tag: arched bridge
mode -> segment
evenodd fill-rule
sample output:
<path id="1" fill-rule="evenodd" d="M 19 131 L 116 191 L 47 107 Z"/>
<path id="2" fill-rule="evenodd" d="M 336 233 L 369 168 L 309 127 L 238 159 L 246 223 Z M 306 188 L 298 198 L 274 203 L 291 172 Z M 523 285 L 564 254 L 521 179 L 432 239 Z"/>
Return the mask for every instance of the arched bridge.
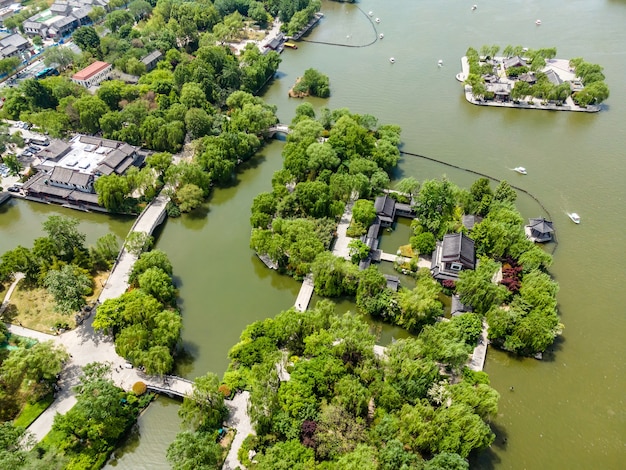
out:
<path id="1" fill-rule="evenodd" d="M 189 380 L 176 376 L 166 376 L 161 380 L 155 377 L 150 377 L 146 376 L 141 379 L 146 385 L 149 391 L 174 397 L 183 398 L 191 395 L 192 392 L 193 382 Z"/>
<path id="2" fill-rule="evenodd" d="M 291 130 L 288 125 L 280 123 L 275 124 L 275 125 L 268 128 L 268 137 L 273 137 L 278 133 L 284 134 L 288 134 L 292 131 Z"/>

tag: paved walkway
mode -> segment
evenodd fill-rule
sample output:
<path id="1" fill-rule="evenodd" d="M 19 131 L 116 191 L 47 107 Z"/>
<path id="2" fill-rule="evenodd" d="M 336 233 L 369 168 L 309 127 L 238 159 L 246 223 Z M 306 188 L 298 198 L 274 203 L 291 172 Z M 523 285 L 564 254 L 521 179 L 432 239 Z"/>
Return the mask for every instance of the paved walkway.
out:
<path id="1" fill-rule="evenodd" d="M 255 434 L 250 418 L 247 412 L 250 395 L 249 391 L 243 391 L 235 396 L 232 400 L 224 402 L 229 409 L 229 416 L 227 421 L 227 425 L 232 428 L 236 428 L 237 431 L 228 454 L 222 467 L 222 470 L 234 470 L 238 468 L 246 469 L 239 461 L 237 455 L 245 438 L 250 434 Z"/>
<path id="2" fill-rule="evenodd" d="M 474 350 L 471 359 L 467 365 L 471 370 L 478 371 L 483 371 L 489 341 L 488 340 L 488 326 L 487 322 L 483 319 L 483 329 L 479 338 L 478 343 Z"/>
<path id="3" fill-rule="evenodd" d="M 300 290 L 295 303 L 295 307 L 297 311 L 302 312 L 306 311 L 311 299 L 314 292 L 314 285 L 313 280 L 311 275 L 309 273 L 304 279 Z"/>
<path id="4" fill-rule="evenodd" d="M 351 260 L 350 251 L 348 245 L 354 239 L 347 236 L 347 230 L 350 224 L 352 217 L 352 209 L 354 202 L 354 197 L 346 205 L 345 210 L 337 227 L 337 236 L 332 251 L 333 255 L 343 258 L 347 260 Z"/>
<path id="5" fill-rule="evenodd" d="M 79 378 L 85 365 L 94 362 L 103 362 L 110 363 L 112 368 L 111 378 L 116 385 L 128 391 L 136 381 L 141 381 L 155 389 L 178 395 L 186 395 L 191 393 L 192 387 L 191 382 L 177 377 L 164 377 L 148 376 L 134 368 L 130 369 L 125 367 L 126 360 L 115 353 L 114 344 L 110 338 L 94 332 L 92 325 L 93 315 L 76 329 L 57 336 L 49 335 L 14 325 L 8 325 L 9 331 L 14 334 L 27 337 L 34 338 L 40 341 L 52 341 L 65 347 L 70 355 L 70 359 L 66 364 L 62 372 L 58 385 L 60 389 L 55 400 L 46 411 L 31 424 L 28 429 L 34 435 L 37 442 L 41 440 L 50 430 L 57 412 L 63 414 L 77 402 L 73 389 L 79 382 Z"/>
<path id="6" fill-rule="evenodd" d="M 70 355 L 70 359 L 62 371 L 56 400 L 28 428 L 38 443 L 50 430 L 56 413 L 64 413 L 76 403 L 73 388 L 78 384 L 82 369 L 86 365 L 92 362 L 108 362 L 112 368 L 112 379 L 116 385 L 126 390 L 130 390 L 135 382 L 142 381 L 155 389 L 179 395 L 190 394 L 192 387 L 191 382 L 175 377 L 164 378 L 147 376 L 134 369 L 125 367 L 126 361 L 116 353 L 112 338 L 96 333 L 92 326 L 94 314 L 81 325 L 75 329 L 58 336 L 49 335 L 14 325 L 8 325 L 10 333 L 43 341 L 51 340 L 65 347 Z M 128 288 L 128 276 L 137 258 L 123 247 L 98 301 L 99 303 L 121 296 Z M 163 221 L 168 198 L 160 195 L 142 212 L 130 230 L 150 233 Z M 5 308 L 16 285 L 20 278 L 18 273 L 15 281 L 9 289 L 2 305 Z"/>
<path id="7" fill-rule="evenodd" d="M 3 301 L 0 305 L 0 316 L 3 314 L 4 310 L 8 307 L 11 296 L 16 287 L 20 280 L 24 278 L 24 274 L 20 272 L 14 274 L 14 281 L 9 287 Z"/>

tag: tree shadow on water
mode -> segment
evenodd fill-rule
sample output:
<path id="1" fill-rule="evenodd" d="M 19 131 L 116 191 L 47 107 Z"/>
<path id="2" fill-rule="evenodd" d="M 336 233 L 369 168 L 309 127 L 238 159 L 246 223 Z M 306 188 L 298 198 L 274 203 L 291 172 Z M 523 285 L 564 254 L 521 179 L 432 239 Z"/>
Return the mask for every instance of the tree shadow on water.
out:
<path id="1" fill-rule="evenodd" d="M 490 426 L 496 437 L 490 447 L 482 451 L 473 453 L 469 456 L 470 468 L 475 469 L 488 470 L 492 470 L 499 466 L 501 459 L 494 450 L 505 451 L 508 445 L 508 434 L 503 426 L 501 426 L 494 423 L 490 423 Z"/>
<path id="2" fill-rule="evenodd" d="M 193 364 L 199 353 L 199 348 L 197 344 L 189 341 L 183 341 L 176 358 L 174 374 L 180 377 L 186 377 L 193 369 Z"/>

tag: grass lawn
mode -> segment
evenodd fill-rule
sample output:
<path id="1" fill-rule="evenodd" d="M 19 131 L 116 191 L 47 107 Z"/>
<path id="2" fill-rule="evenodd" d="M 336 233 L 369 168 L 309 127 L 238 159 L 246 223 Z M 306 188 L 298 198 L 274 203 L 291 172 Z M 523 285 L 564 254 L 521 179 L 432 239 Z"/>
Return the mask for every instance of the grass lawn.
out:
<path id="1" fill-rule="evenodd" d="M 54 326 L 57 322 L 68 323 L 71 328 L 75 327 L 75 322 L 72 315 L 64 315 L 54 310 L 55 304 L 53 297 L 49 294 L 45 288 L 28 288 L 21 281 L 14 291 L 11 297 L 9 306 L 5 314 L 13 324 L 17 324 L 35 330 L 50 334 L 53 330 Z"/>
<path id="2" fill-rule="evenodd" d="M 16 324 L 32 329 L 46 333 L 51 333 L 54 329 L 55 324 L 59 323 L 67 323 L 72 330 L 76 325 L 74 315 L 65 315 L 54 310 L 55 304 L 53 297 L 49 294 L 45 288 L 30 288 L 20 282 L 13 293 L 11 297 L 10 303 L 4 315 L 11 323 Z M 95 302 L 102 290 L 108 276 L 110 272 L 99 272 L 94 279 L 94 292 L 85 299 L 89 305 Z"/>
<path id="3" fill-rule="evenodd" d="M 13 425 L 26 428 L 42 413 L 43 413 L 54 400 L 53 395 L 48 395 L 41 400 L 33 404 L 26 403 L 18 417 L 14 420 Z"/>

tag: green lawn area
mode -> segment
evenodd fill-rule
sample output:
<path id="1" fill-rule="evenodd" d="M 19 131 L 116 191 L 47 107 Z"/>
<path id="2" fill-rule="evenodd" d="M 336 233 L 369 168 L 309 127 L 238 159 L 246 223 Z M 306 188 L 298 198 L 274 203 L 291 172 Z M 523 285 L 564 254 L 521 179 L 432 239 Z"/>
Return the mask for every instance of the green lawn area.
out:
<path id="1" fill-rule="evenodd" d="M 54 400 L 53 395 L 49 395 L 41 400 L 33 404 L 27 403 L 26 404 L 19 415 L 14 421 L 14 425 L 17 426 L 26 428 L 42 413 L 47 409 Z"/>
<path id="2" fill-rule="evenodd" d="M 4 314 L 5 319 L 12 323 L 49 334 L 53 333 L 56 323 L 67 323 L 72 330 L 76 325 L 74 315 L 65 315 L 55 310 L 55 301 L 45 288 L 27 286 L 22 280 L 17 286 L 12 295 L 8 306 Z M 90 304 L 94 303 L 101 292 L 110 272 L 99 272 L 94 278 L 94 290 L 92 294 L 86 297 L 86 302 Z"/>

